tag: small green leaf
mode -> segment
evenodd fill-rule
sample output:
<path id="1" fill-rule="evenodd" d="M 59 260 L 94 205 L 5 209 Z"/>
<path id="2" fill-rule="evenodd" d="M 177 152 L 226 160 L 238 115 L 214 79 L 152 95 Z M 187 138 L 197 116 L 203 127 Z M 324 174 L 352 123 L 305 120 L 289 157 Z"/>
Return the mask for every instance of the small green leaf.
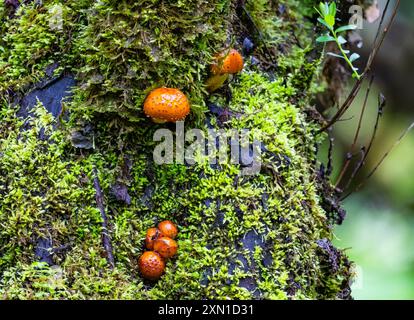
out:
<path id="1" fill-rule="evenodd" d="M 335 38 L 331 36 L 327 35 L 323 35 L 325 36 L 321 36 L 316 39 L 316 42 L 323 43 L 335 41 Z"/>
<path id="2" fill-rule="evenodd" d="M 351 62 L 353 62 L 359 59 L 360 57 L 361 56 L 357 53 L 353 53 L 350 57 L 351 58 L 349 58 Z"/>
<path id="3" fill-rule="evenodd" d="M 338 41 L 341 45 L 347 43 L 347 41 L 344 37 L 340 36 L 338 37 Z"/>
<path id="4" fill-rule="evenodd" d="M 342 59 L 344 59 L 344 57 L 340 55 L 330 52 L 328 52 L 327 55 Z"/>
<path id="5" fill-rule="evenodd" d="M 351 30 L 356 30 L 357 28 L 357 26 L 355 25 L 348 25 L 341 27 L 334 31 L 337 33 L 339 33 Z"/>
<path id="6" fill-rule="evenodd" d="M 329 3 L 327 2 L 324 3 L 325 7 L 325 15 L 328 15 L 330 11 L 329 7 Z"/>
<path id="7" fill-rule="evenodd" d="M 333 2 L 329 5 L 329 14 L 335 18 L 336 17 L 337 9 L 336 4 L 337 3 Z"/>
<path id="8" fill-rule="evenodd" d="M 323 17 L 323 14 L 317 9 L 319 8 L 314 7 L 316 8 L 314 8 L 317 13 L 322 17 Z"/>
<path id="9" fill-rule="evenodd" d="M 331 29 L 331 26 L 328 25 L 327 22 L 324 22 L 326 21 L 321 18 L 318 18 L 318 20 L 321 24 L 325 25 L 328 29 Z"/>
<path id="10" fill-rule="evenodd" d="M 320 13 L 324 16 L 325 16 L 330 13 L 329 12 L 328 5 L 326 3 L 321 2 L 319 5 L 320 9 Z"/>
<path id="11" fill-rule="evenodd" d="M 351 52 L 348 50 L 344 50 L 342 51 L 346 54 L 349 54 Z"/>
<path id="12" fill-rule="evenodd" d="M 325 22 L 330 26 L 328 27 L 333 28 L 335 24 L 335 16 L 329 14 L 327 15 L 326 15 L 324 19 L 325 19 Z"/>

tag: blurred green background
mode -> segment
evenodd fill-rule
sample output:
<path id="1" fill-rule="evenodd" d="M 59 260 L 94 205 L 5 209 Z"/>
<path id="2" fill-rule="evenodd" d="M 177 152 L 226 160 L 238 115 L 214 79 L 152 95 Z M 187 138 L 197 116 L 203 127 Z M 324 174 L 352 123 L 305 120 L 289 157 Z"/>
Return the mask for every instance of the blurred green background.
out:
<path id="1" fill-rule="evenodd" d="M 346 248 L 348 254 L 355 263 L 358 276 L 353 286 L 353 298 L 358 299 L 414 299 L 414 130 L 393 151 L 373 177 L 369 179 L 362 190 L 353 194 L 343 204 L 348 213 L 347 218 L 342 226 L 338 226 L 335 231 L 336 237 L 335 244 L 341 248 Z M 386 96 L 388 103 L 381 121 L 376 141 L 363 171 L 355 183 L 358 184 L 397 140 L 401 134 L 414 120 L 414 1 L 403 0 L 396 21 L 387 38 L 376 61 L 374 68 L 376 77 L 363 123 L 361 137 L 358 143 L 358 148 L 369 140 L 373 129 L 377 112 L 378 93 L 382 92 Z M 334 129 L 335 143 L 334 161 L 336 170 L 341 168 L 354 136 L 365 92 L 363 89 L 352 107 L 344 118 L 349 120 L 338 123 Z M 363 30 L 359 32 L 363 39 L 364 44 L 362 49 L 356 50 L 366 57 L 369 53 L 378 23 L 369 24 L 365 21 Z M 380 9 L 384 8 L 385 1 L 378 1 Z"/>

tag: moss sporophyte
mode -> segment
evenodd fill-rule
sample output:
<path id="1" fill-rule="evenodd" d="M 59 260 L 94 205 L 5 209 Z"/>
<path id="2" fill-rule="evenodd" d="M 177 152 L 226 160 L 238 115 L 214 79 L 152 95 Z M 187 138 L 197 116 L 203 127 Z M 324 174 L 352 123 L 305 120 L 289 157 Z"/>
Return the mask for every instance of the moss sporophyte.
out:
<path id="1" fill-rule="evenodd" d="M 316 1 L 270 0 L 239 1 L 223 0 L 138 1 L 46 0 L 21 2 L 15 9 L 0 1 L 0 91 L 3 98 L 0 103 L 0 299 L 333 299 L 349 297 L 350 264 L 343 252 L 330 246 L 335 213 L 325 205 L 329 198 L 318 177 L 317 147 L 327 136 L 318 132 L 320 125 L 309 117 L 312 112 L 312 98 L 324 88 L 319 80 L 321 58 L 314 44 L 314 26 L 310 23 Z M 217 53 L 232 47 L 242 53 L 242 41 L 247 35 L 255 45 L 243 58 L 243 69 L 211 94 L 205 88 Z M 145 100 L 158 88 L 174 88 L 184 93 L 189 105 L 176 105 L 180 114 L 164 120 L 185 122 L 156 124 L 149 120 L 144 111 Z M 167 260 L 145 245 L 147 230 L 168 219 L 179 226 L 177 255 Z M 72 79 L 56 119 L 49 113 L 53 84 L 60 84 L 68 78 Z M 102 239 L 103 231 L 109 234 L 113 250 L 114 266 L 110 269 Z M 60 5 L 63 21 L 55 30 L 48 24 L 56 12 L 50 8 Z M 189 148 L 196 140 L 203 141 L 207 148 L 194 152 Z M 95 181 L 102 191 L 101 208 L 97 206 Z M 107 215 L 107 229 L 103 230 L 102 208 Z M 159 166 L 153 158 L 154 153 L 161 155 Z M 217 138 L 207 140 L 210 128 Z M 148 281 L 140 276 L 145 274 L 158 281 Z M 233 137 L 239 145 L 231 152 Z M 220 152 L 220 145 L 227 145 L 227 152 Z M 161 157 L 166 154 L 173 155 L 173 159 Z M 217 159 L 215 164 L 210 162 L 209 156 Z M 28 99 L 28 93 L 39 99 Z M 255 166 L 256 155 L 261 165 Z"/>

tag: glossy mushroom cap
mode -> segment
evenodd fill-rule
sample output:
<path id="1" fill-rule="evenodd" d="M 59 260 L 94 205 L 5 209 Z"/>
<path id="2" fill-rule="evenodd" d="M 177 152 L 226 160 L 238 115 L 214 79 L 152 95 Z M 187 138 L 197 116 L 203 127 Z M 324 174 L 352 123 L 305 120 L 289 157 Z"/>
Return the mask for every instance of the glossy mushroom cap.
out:
<path id="1" fill-rule="evenodd" d="M 140 273 L 145 279 L 152 280 L 156 280 L 161 277 L 165 270 L 165 263 L 161 256 L 157 253 L 153 251 L 145 251 L 139 259 L 138 264 Z"/>
<path id="2" fill-rule="evenodd" d="M 188 100 L 184 93 L 177 89 L 169 88 L 159 88 L 152 91 L 147 97 L 144 103 L 144 111 L 147 116 L 151 117 L 154 121 L 159 123 L 168 122 L 175 122 L 184 119 L 190 112 L 190 105 Z"/>
<path id="3" fill-rule="evenodd" d="M 178 231 L 177 227 L 173 222 L 169 220 L 164 220 L 166 221 L 163 221 L 158 224 L 158 228 L 162 235 L 166 236 L 172 239 L 175 239 L 178 233 Z"/>
<path id="4" fill-rule="evenodd" d="M 234 74 L 242 71 L 244 65 L 244 61 L 242 55 L 238 51 L 234 49 L 230 49 L 229 51 L 225 51 L 216 56 L 216 61 L 212 64 L 211 68 L 211 72 L 213 75 Z"/>
<path id="5" fill-rule="evenodd" d="M 146 249 L 153 250 L 154 243 L 156 239 L 158 239 L 161 235 L 161 231 L 156 228 L 152 228 L 148 229 L 145 240 Z"/>
<path id="6" fill-rule="evenodd" d="M 163 258 L 167 259 L 172 257 L 176 255 L 178 249 L 178 245 L 176 241 L 168 237 L 163 236 L 165 237 L 158 238 L 154 243 L 154 251 L 155 251 L 160 254 Z"/>

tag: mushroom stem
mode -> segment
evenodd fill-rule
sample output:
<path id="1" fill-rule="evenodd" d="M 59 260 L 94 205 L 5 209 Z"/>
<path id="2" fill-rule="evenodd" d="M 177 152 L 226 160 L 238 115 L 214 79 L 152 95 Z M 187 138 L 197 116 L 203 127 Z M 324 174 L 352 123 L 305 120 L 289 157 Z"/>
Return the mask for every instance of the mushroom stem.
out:
<path id="1" fill-rule="evenodd" d="M 159 124 L 163 124 L 167 122 L 168 121 L 158 118 L 151 118 L 153 122 Z"/>
<path id="2" fill-rule="evenodd" d="M 229 77 L 229 74 L 223 74 L 221 75 L 214 75 L 209 78 L 206 82 L 206 87 L 207 91 L 211 93 L 215 91 L 221 87 Z"/>

